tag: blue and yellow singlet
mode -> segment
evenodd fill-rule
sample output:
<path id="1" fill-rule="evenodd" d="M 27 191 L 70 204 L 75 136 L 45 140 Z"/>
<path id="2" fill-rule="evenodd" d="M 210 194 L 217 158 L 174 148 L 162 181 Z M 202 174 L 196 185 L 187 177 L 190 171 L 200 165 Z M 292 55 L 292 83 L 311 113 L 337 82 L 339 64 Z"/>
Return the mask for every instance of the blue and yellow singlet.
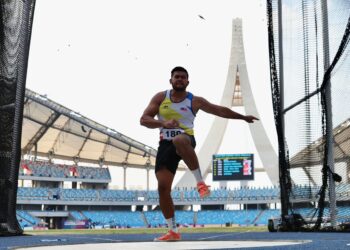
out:
<path id="1" fill-rule="evenodd" d="M 172 102 L 171 97 L 171 90 L 167 90 L 164 99 L 161 104 L 157 116 L 159 120 L 164 121 L 174 119 L 179 122 L 179 128 L 173 129 L 160 128 L 160 136 L 161 140 L 163 139 L 170 140 L 176 135 L 181 133 L 185 133 L 192 136 L 195 134 L 193 129 L 194 125 L 194 121 L 195 115 L 192 108 L 192 104 L 193 94 L 189 92 L 188 93 L 185 99 L 180 102 Z"/>

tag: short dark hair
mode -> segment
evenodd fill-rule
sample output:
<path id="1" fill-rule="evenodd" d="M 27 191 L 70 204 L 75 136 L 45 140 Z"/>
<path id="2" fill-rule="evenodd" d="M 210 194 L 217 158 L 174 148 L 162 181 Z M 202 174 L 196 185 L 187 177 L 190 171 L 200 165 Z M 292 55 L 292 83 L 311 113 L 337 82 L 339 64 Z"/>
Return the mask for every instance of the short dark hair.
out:
<path id="1" fill-rule="evenodd" d="M 187 76 L 187 79 L 189 75 L 187 71 L 184 67 L 178 66 L 176 66 L 176 67 L 172 69 L 171 74 L 172 77 L 174 73 L 174 72 L 178 71 L 183 72 L 185 72 Z"/>

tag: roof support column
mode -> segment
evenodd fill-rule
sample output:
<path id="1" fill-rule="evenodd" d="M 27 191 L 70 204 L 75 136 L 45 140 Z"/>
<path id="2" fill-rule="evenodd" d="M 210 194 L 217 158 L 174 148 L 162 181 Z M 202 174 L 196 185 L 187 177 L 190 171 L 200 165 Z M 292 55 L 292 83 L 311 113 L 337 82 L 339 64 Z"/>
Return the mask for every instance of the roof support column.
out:
<path id="1" fill-rule="evenodd" d="M 126 190 L 126 172 L 127 166 L 125 165 L 123 165 L 123 189 Z"/>

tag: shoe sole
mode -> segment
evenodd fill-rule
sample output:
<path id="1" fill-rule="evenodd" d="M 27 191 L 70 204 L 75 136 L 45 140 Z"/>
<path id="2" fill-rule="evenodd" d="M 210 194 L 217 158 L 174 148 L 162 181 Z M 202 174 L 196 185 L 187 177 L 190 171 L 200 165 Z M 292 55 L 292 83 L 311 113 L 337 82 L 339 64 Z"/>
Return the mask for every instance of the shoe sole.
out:
<path id="1" fill-rule="evenodd" d="M 180 239 L 178 240 L 154 240 L 154 242 L 173 242 L 180 241 Z"/>
<path id="2" fill-rule="evenodd" d="M 181 239 L 182 238 L 178 239 L 166 240 L 162 240 L 154 239 L 154 242 L 169 242 L 180 241 Z"/>

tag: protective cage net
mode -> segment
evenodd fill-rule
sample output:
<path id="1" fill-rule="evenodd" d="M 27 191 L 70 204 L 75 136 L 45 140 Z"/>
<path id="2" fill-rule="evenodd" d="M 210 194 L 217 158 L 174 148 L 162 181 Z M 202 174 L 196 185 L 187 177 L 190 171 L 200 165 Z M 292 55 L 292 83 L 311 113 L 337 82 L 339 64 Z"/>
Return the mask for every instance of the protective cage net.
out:
<path id="1" fill-rule="evenodd" d="M 350 33 L 350 0 L 267 0 L 267 6 L 269 41 L 271 84 L 275 120 L 279 144 L 279 164 L 282 212 L 279 229 L 287 231 L 319 230 L 344 231 L 349 231 L 350 227 L 350 112 L 349 104 L 350 96 L 349 78 L 350 74 L 350 46 L 348 45 Z"/>
<path id="2" fill-rule="evenodd" d="M 0 234 L 21 234 L 22 230 L 19 225 L 16 216 L 16 204 L 19 164 L 21 155 L 21 139 L 23 112 L 23 106 L 25 90 L 25 83 L 32 23 L 34 10 L 35 0 L 1 0 L 0 3 Z"/>

